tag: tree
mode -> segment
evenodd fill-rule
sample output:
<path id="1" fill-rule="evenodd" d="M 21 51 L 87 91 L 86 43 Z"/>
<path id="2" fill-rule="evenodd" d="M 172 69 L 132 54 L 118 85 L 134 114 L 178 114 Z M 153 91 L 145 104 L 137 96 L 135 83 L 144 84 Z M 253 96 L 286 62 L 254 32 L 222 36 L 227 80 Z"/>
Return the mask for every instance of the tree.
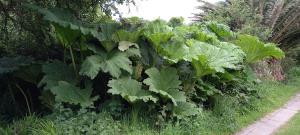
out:
<path id="1" fill-rule="evenodd" d="M 184 19 L 183 17 L 173 17 L 168 21 L 170 22 L 168 22 L 171 27 L 175 27 L 183 25 Z"/>
<path id="2" fill-rule="evenodd" d="M 200 0 L 199 1 L 202 5 L 197 7 L 204 12 L 202 13 L 194 14 L 194 20 L 196 21 L 215 20 L 219 22 L 228 24 L 233 30 L 243 33 L 255 35 L 265 40 L 273 42 L 277 44 L 284 50 L 288 50 L 288 48 L 295 48 L 300 38 L 300 0 L 234 0 L 228 0 L 214 4 Z M 279 62 L 273 59 L 268 62 L 271 68 L 275 66 L 271 64 L 277 64 L 276 68 L 272 71 L 275 78 L 279 80 L 283 78 L 283 75 L 279 73 L 282 72 L 280 66 L 278 66 Z"/>
<path id="3" fill-rule="evenodd" d="M 52 53 L 47 49 L 51 45 L 56 44 L 56 42 L 51 36 L 51 30 L 49 26 L 45 23 L 40 15 L 33 12 L 24 7 L 24 4 L 32 4 L 37 5 L 42 7 L 53 8 L 62 8 L 70 10 L 74 14 L 78 20 L 85 22 L 90 22 L 94 23 L 109 19 L 110 19 L 113 14 L 118 14 L 116 4 L 128 4 L 133 3 L 134 5 L 134 0 L 40 0 L 42 1 L 34 0 L 0 0 L 0 23 L 1 21 L 0 30 L 0 50 L 1 54 L 5 55 L 13 55 L 16 53 L 26 55 L 33 55 L 39 57 L 48 57 L 49 55 L 38 53 L 42 51 L 46 53 Z"/>

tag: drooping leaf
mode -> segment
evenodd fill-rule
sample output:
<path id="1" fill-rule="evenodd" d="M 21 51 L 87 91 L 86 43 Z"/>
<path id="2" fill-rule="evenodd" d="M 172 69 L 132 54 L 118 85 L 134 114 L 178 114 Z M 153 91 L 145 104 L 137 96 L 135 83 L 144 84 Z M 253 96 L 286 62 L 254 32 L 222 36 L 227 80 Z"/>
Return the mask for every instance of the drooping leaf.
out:
<path id="1" fill-rule="evenodd" d="M 168 67 L 170 68 L 163 68 L 160 72 L 159 70 L 155 68 L 151 68 L 145 71 L 149 78 L 145 79 L 144 82 L 145 84 L 149 86 L 149 90 L 158 94 L 162 97 L 166 99 L 170 99 L 174 105 L 177 105 L 177 102 L 184 102 L 186 101 L 186 97 L 184 94 L 184 92 L 180 91 L 181 87 L 181 82 L 179 79 L 179 77 L 175 68 L 174 68 Z"/>
<path id="2" fill-rule="evenodd" d="M 55 61 L 48 63 L 47 63 L 42 66 L 42 70 L 45 75 L 44 75 L 42 79 L 39 83 L 38 85 L 39 87 L 44 86 L 45 91 L 46 90 L 50 90 L 53 87 L 57 86 L 59 81 L 65 81 L 67 82 L 75 85 L 77 81 L 76 82 L 76 77 L 74 72 L 72 68 L 64 63 L 56 60 Z"/>
<path id="3" fill-rule="evenodd" d="M 108 93 L 110 93 L 114 95 L 119 95 L 123 97 L 126 100 L 131 103 L 133 103 L 139 100 L 146 102 L 150 101 L 157 102 L 158 99 L 152 95 L 150 91 L 147 91 L 142 89 L 142 83 L 139 82 L 135 80 L 128 78 L 120 78 L 122 79 L 114 80 L 110 80 L 108 84 L 108 85 L 110 88 L 108 91 Z"/>
<path id="4" fill-rule="evenodd" d="M 173 112 L 174 116 L 175 116 L 181 119 L 188 116 L 192 116 L 198 114 L 200 111 L 199 107 L 198 109 L 197 106 L 195 104 L 187 102 L 178 102 L 178 105 L 173 107 Z"/>
<path id="5" fill-rule="evenodd" d="M 283 58 L 284 56 L 284 52 L 274 44 L 273 43 L 269 43 L 265 44 L 262 42 L 256 37 L 248 35 L 241 35 L 237 37 L 239 38 L 235 41 L 235 44 L 241 48 L 246 54 L 246 61 L 249 63 L 253 63 L 268 57 L 274 57 L 278 59 Z"/>
<path id="6" fill-rule="evenodd" d="M 92 90 L 92 85 L 87 85 L 85 89 L 82 89 L 72 84 L 65 81 L 59 81 L 57 86 L 51 88 L 51 92 L 55 95 L 55 100 L 59 102 L 64 102 L 72 104 L 78 104 L 83 107 L 90 107 L 92 106 L 94 101 L 95 101 L 99 98 L 98 96 L 92 97 L 91 98 Z"/>

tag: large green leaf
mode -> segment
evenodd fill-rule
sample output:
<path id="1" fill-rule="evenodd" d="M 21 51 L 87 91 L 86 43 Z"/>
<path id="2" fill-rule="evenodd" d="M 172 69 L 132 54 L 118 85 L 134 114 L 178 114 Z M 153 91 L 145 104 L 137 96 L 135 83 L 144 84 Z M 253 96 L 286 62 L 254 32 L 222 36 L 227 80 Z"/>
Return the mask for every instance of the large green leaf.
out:
<path id="1" fill-rule="evenodd" d="M 236 41 L 235 40 L 235 44 L 241 48 L 246 54 L 246 61 L 249 63 L 253 63 L 268 57 L 274 57 L 279 59 L 284 57 L 284 53 L 280 48 L 276 47 L 276 45 L 271 43 L 265 44 L 262 42 L 256 37 L 248 35 L 240 35 Z"/>
<path id="2" fill-rule="evenodd" d="M 102 37 L 99 33 L 95 28 L 95 27 L 84 24 L 77 19 L 76 18 L 69 10 L 57 8 L 53 8 L 47 9 L 34 5 L 27 4 L 26 6 L 31 9 L 35 10 L 42 14 L 45 20 L 49 21 L 54 26 L 58 40 L 66 47 L 68 47 L 74 44 L 77 40 L 81 39 L 82 35 L 92 35 L 95 37 Z"/>
<path id="3" fill-rule="evenodd" d="M 161 20 L 157 20 L 150 22 L 146 23 L 144 27 L 143 26 L 143 31 L 144 35 L 148 36 L 149 35 L 160 33 L 167 33 L 172 32 L 172 27 L 168 26 L 167 23 Z"/>
<path id="4" fill-rule="evenodd" d="M 192 63 L 196 71 L 198 77 L 218 72 L 224 73 L 226 69 L 231 69 L 238 70 L 242 68 L 244 59 L 246 54 L 238 47 L 230 43 L 224 42 L 219 42 L 218 45 L 212 45 L 204 42 L 196 41 L 198 40 L 189 39 L 186 43 L 180 40 L 172 39 L 166 44 L 159 45 L 162 48 L 159 54 L 163 56 L 166 59 L 172 62 L 176 63 L 181 60 L 188 61 Z"/>
<path id="5" fill-rule="evenodd" d="M 109 72 L 112 76 L 117 78 L 121 75 L 121 71 L 123 70 L 126 71 L 131 74 L 132 72 L 132 63 L 128 57 L 127 56 L 127 55 L 121 52 L 117 51 L 113 52 L 112 52 L 107 55 L 106 56 L 101 67 L 101 68 L 103 71 L 104 72 Z"/>
<path id="6" fill-rule="evenodd" d="M 109 22 L 105 23 L 100 23 L 98 26 L 100 31 L 99 36 L 100 37 L 96 37 L 100 40 L 98 41 L 113 41 L 114 38 L 113 38 L 116 32 L 118 32 L 119 27 L 120 29 L 120 24 L 112 22 Z"/>
<path id="7" fill-rule="evenodd" d="M 57 38 L 62 44 L 64 47 L 68 47 L 72 46 L 81 35 L 80 31 L 71 29 L 68 27 L 63 27 L 59 25 L 55 24 L 52 25 L 55 27 L 56 34 L 55 32 Z"/>
<path id="8" fill-rule="evenodd" d="M 173 39 L 166 44 L 161 45 L 163 49 L 161 49 L 163 50 L 159 53 L 164 56 L 164 58 L 169 60 L 175 63 L 176 63 L 181 60 L 189 53 L 189 48 L 184 44 L 186 43 L 180 40 Z"/>
<path id="9" fill-rule="evenodd" d="M 202 42 L 194 40 L 190 40 L 186 43 L 189 45 L 189 53 L 186 57 L 185 59 L 191 62 L 196 70 L 197 74 L 200 77 L 209 74 L 219 72 L 224 73 L 226 68 L 227 69 L 233 69 L 237 70 L 241 68 L 242 66 L 244 56 L 242 52 L 237 49 L 240 49 L 229 44 L 225 47 L 228 49 L 223 49 L 219 47 L 215 46 Z M 236 54 L 238 54 L 237 52 L 242 53 L 238 55 Z M 227 45 L 225 44 L 223 43 L 223 45 Z"/>
<path id="10" fill-rule="evenodd" d="M 100 68 L 103 72 L 108 73 L 114 77 L 118 79 L 122 72 L 122 70 L 123 70 L 131 74 L 132 72 L 132 67 L 131 65 L 132 63 L 128 57 L 127 54 L 119 51 L 114 50 L 116 51 L 107 52 L 101 51 L 103 52 L 96 51 L 97 53 L 97 55 L 93 55 L 86 58 L 84 62 L 82 63 L 80 73 L 81 75 L 85 75 L 91 77 L 89 78 L 94 79 L 97 75 L 100 70 Z"/>
<path id="11" fill-rule="evenodd" d="M 138 39 L 141 34 L 141 31 L 139 30 L 133 31 L 129 31 L 125 30 L 121 29 L 123 30 L 118 30 L 113 36 L 114 40 L 117 41 L 126 41 L 133 42 L 133 43 L 137 42 Z"/>
<path id="12" fill-rule="evenodd" d="M 193 24 L 195 25 L 185 26 L 176 27 L 173 31 L 175 35 L 174 34 L 173 38 L 180 39 L 188 40 L 189 39 L 195 39 L 200 41 L 205 42 L 212 44 L 217 44 L 221 41 L 219 41 L 217 35 L 209 29 L 206 27 L 202 27 L 204 26 L 197 24 Z"/>
<path id="13" fill-rule="evenodd" d="M 81 66 L 81 69 L 79 73 L 81 75 L 85 75 L 91 78 L 92 79 L 93 79 L 97 76 L 99 71 L 100 71 L 101 65 L 101 61 L 103 61 L 102 57 L 101 57 L 98 55 L 94 55 L 87 57 L 84 61 Z"/>
<path id="14" fill-rule="evenodd" d="M 35 5 L 26 4 L 25 6 L 29 8 L 37 11 L 43 15 L 45 20 L 63 27 L 68 27 L 73 30 L 79 30 L 81 33 L 86 34 L 96 34 L 96 30 L 89 26 L 88 26 L 77 20 L 75 16 L 69 10 L 57 8 L 46 9 Z M 71 34 L 73 33 L 68 33 Z"/>
<path id="15" fill-rule="evenodd" d="M 216 46 L 222 49 L 232 53 L 234 55 L 235 55 L 237 60 L 240 61 L 244 61 L 246 59 L 246 55 L 244 51 L 238 46 L 235 45 L 235 44 L 227 42 L 221 42 Z"/>
<path id="16" fill-rule="evenodd" d="M 38 85 L 39 87 L 44 86 L 45 91 L 46 90 L 50 90 L 53 87 L 57 86 L 59 81 L 66 81 L 72 84 L 76 84 L 76 82 L 77 82 L 75 78 L 76 78 L 75 74 L 71 67 L 62 62 L 56 60 L 50 63 L 47 63 L 42 66 L 42 70 L 45 74 L 41 81 L 40 81 Z"/>
<path id="17" fill-rule="evenodd" d="M 207 30 L 203 30 L 199 31 L 198 30 L 195 34 L 194 32 L 194 39 L 204 42 L 205 42 L 215 45 L 215 44 L 219 44 L 220 40 L 219 42 L 218 38 L 215 33 L 210 32 Z"/>
<path id="18" fill-rule="evenodd" d="M 157 102 L 158 99 L 152 95 L 150 91 L 143 90 L 142 87 L 142 83 L 139 82 L 135 80 L 128 78 L 123 78 L 115 80 L 110 80 L 108 84 L 108 85 L 110 88 L 108 91 L 108 93 L 110 93 L 114 95 L 119 95 L 123 97 L 126 100 L 131 103 L 133 103 L 139 100 L 146 102 L 150 101 Z"/>
<path id="19" fill-rule="evenodd" d="M 116 42 L 113 41 L 113 35 L 117 32 L 120 27 L 120 23 L 111 22 L 107 22 L 101 23 L 96 27 L 92 25 L 88 25 L 83 23 L 77 19 L 76 18 L 72 13 L 71 11 L 64 9 L 60 9 L 56 8 L 48 9 L 42 8 L 38 6 L 32 5 L 27 4 L 26 6 L 41 13 L 44 17 L 44 20 L 46 20 L 53 24 L 54 27 L 56 31 L 56 35 L 58 39 L 62 42 L 65 47 L 68 47 L 76 43 L 76 40 L 81 40 L 82 35 L 90 35 L 96 38 L 100 41 L 102 46 L 108 51 L 110 51 L 114 48 L 116 47 Z"/>
<path id="20" fill-rule="evenodd" d="M 105 51 L 110 51 L 114 49 L 117 45 L 117 43 L 115 42 L 113 37 L 114 35 L 118 30 L 120 26 L 118 23 L 101 23 L 100 25 L 99 23 L 99 27 L 100 31 L 96 37 L 101 43 L 101 45 L 107 50 Z"/>
<path id="21" fill-rule="evenodd" d="M 198 27 L 199 26 L 194 25 L 190 26 L 188 26 L 182 25 L 184 26 L 175 27 L 173 31 L 174 33 L 174 37 L 176 38 L 180 38 L 189 39 L 194 38 L 194 34 L 200 31 Z"/>
<path id="22" fill-rule="evenodd" d="M 70 83 L 63 81 L 59 81 L 57 86 L 51 88 L 51 92 L 55 95 L 55 100 L 59 102 L 64 102 L 72 104 L 78 104 L 83 107 L 90 107 L 94 104 L 92 103 L 98 99 L 98 96 L 92 97 L 91 98 L 92 90 L 91 84 L 87 85 L 85 89 L 82 89 Z"/>
<path id="23" fill-rule="evenodd" d="M 149 90 L 158 94 L 162 97 L 169 99 L 173 102 L 174 105 L 177 105 L 177 102 L 184 102 L 186 101 L 186 97 L 184 94 L 184 92 L 180 91 L 181 87 L 181 85 L 180 87 L 181 81 L 180 82 L 179 77 L 175 68 L 169 68 L 163 68 L 160 72 L 159 70 L 155 68 L 151 68 L 145 71 L 149 78 L 145 79 L 144 82 L 145 84 L 149 86 Z"/>

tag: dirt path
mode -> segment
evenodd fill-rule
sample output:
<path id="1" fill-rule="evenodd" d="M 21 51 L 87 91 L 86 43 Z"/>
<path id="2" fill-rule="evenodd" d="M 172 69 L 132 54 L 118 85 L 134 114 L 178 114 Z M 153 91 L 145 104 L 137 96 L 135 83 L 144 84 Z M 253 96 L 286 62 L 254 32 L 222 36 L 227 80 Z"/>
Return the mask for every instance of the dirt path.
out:
<path id="1" fill-rule="evenodd" d="M 289 119 L 293 117 L 296 113 L 300 111 L 300 93 L 299 93 L 286 104 L 282 107 L 267 115 L 263 118 L 258 121 L 257 121 L 251 125 L 250 125 L 236 134 L 237 135 L 271 135 L 276 132 L 279 128 L 287 122 L 289 121 Z"/>

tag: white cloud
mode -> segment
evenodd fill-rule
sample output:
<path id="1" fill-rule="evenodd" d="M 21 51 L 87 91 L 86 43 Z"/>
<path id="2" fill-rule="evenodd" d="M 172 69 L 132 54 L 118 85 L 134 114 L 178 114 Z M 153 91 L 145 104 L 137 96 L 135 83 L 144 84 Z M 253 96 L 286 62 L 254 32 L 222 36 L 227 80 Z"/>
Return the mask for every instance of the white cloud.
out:
<path id="1" fill-rule="evenodd" d="M 143 1 L 140 0 L 136 1 L 136 7 L 132 6 L 130 6 L 122 5 L 118 7 L 123 16 L 126 17 L 136 16 L 141 17 L 148 20 L 151 20 L 159 18 L 166 20 L 168 20 L 172 17 L 177 17 L 181 16 L 185 18 L 186 22 L 190 22 L 192 20 L 188 17 L 192 17 L 192 13 L 196 13 L 199 12 L 195 7 L 199 5 L 199 1 L 198 3 L 197 0 L 141 0 Z M 216 2 L 221 0 L 206 0 L 210 2 Z"/>

